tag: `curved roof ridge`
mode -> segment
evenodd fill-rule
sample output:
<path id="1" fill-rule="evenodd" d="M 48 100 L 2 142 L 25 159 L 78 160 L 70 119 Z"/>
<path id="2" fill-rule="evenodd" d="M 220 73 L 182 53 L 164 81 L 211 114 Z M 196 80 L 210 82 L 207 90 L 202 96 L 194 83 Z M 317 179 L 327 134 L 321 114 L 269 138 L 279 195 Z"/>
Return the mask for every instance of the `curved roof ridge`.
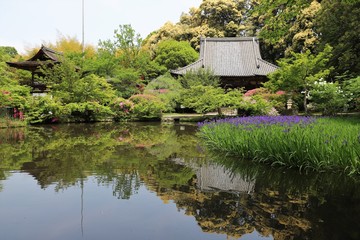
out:
<path id="1" fill-rule="evenodd" d="M 63 56 L 63 54 L 54 50 L 44 46 L 45 45 L 42 45 L 38 52 L 32 57 L 26 61 L 33 61 L 37 60 L 41 58 L 41 55 L 44 55 L 50 59 L 56 62 L 59 61 L 58 56 Z"/>
<path id="2" fill-rule="evenodd" d="M 253 39 L 258 40 L 258 38 L 256 37 L 209 37 L 203 38 L 203 37 L 199 40 L 205 40 L 206 38 L 206 41 L 222 41 L 220 42 L 227 41 L 253 41 Z"/>
<path id="3" fill-rule="evenodd" d="M 194 66 L 198 64 L 203 61 L 203 58 L 201 58 L 196 61 L 188 65 L 174 70 L 170 70 L 171 73 L 178 73 L 184 70 L 189 69 Z"/>
<path id="4" fill-rule="evenodd" d="M 44 49 L 49 52 L 60 55 L 63 55 L 63 53 L 52 49 L 47 47 L 44 45 L 42 45 L 41 49 Z"/>
<path id="5" fill-rule="evenodd" d="M 270 66 L 278 69 L 279 67 L 278 66 L 267 61 L 261 58 L 258 58 L 258 60 Z"/>

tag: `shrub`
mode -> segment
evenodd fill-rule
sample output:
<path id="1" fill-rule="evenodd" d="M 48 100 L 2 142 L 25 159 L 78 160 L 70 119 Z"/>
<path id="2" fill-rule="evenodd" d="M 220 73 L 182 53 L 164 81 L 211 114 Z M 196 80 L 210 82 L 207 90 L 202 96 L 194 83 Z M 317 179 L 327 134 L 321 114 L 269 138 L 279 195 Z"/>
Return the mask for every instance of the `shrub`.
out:
<path id="1" fill-rule="evenodd" d="M 155 95 L 160 98 L 160 100 L 164 103 L 165 107 L 164 111 L 167 112 L 173 112 L 175 109 L 179 104 L 178 103 L 180 96 L 180 92 L 182 88 L 180 82 L 173 78 L 170 74 L 166 74 L 166 75 L 161 76 L 151 81 L 146 87 L 144 93 L 146 94 L 150 94 Z"/>
<path id="2" fill-rule="evenodd" d="M 133 114 L 134 118 L 140 120 L 151 120 L 160 119 L 162 115 L 162 113 L 165 108 L 164 104 L 161 102 L 159 98 L 153 95 L 147 94 L 137 94 L 139 95 L 134 95 L 128 99 L 134 103 Z"/>
<path id="3" fill-rule="evenodd" d="M 351 110 L 360 110 L 360 75 L 359 77 L 345 81 L 344 88 L 344 90 L 348 98 L 349 106 Z"/>
<path id="4" fill-rule="evenodd" d="M 113 112 L 111 111 L 110 107 L 101 105 L 97 102 L 83 102 L 81 103 L 70 103 L 64 106 L 63 111 L 64 115 L 61 117 L 66 118 L 67 118 L 67 121 L 83 122 L 100 121 L 113 116 Z"/>
<path id="5" fill-rule="evenodd" d="M 279 112 L 283 112 L 285 110 L 287 99 L 286 93 L 283 91 L 278 91 L 275 93 L 270 93 L 272 92 L 265 88 L 258 88 L 247 91 L 244 95 L 245 96 L 250 97 L 254 98 L 252 97 L 258 96 L 267 101 L 273 107 Z M 267 112 L 263 112 L 264 115 Z"/>
<path id="6" fill-rule="evenodd" d="M 56 98 L 52 98 L 51 96 L 46 96 L 42 97 L 34 97 L 29 101 L 27 106 L 26 109 L 26 119 L 27 119 L 29 123 L 55 122 L 58 122 L 61 118 L 64 110 L 62 105 L 60 101 L 59 102 Z"/>
<path id="7" fill-rule="evenodd" d="M 223 89 L 219 87 L 207 86 L 198 85 L 196 86 L 192 86 L 188 89 L 183 89 L 181 96 L 181 102 L 183 106 L 194 109 L 198 113 L 206 113 L 211 111 L 215 111 L 220 108 L 224 106 L 224 101 L 225 93 Z"/>
<path id="8" fill-rule="evenodd" d="M 310 92 L 310 95 L 309 99 L 312 103 L 314 111 L 321 111 L 325 115 L 333 115 L 344 110 L 347 100 L 344 93 L 340 87 L 338 83 L 329 83 L 325 81 L 316 81 L 313 88 Z"/>
<path id="9" fill-rule="evenodd" d="M 142 84 L 142 80 L 140 78 L 140 73 L 134 69 L 130 68 L 121 68 L 115 72 L 115 76 L 111 78 L 108 80 L 109 82 L 113 87 L 116 91 L 116 95 L 120 97 L 127 98 L 135 94 L 137 94 L 141 93 L 141 89 L 138 87 Z"/>
<path id="10" fill-rule="evenodd" d="M 272 104 L 264 99 L 260 96 L 259 95 L 255 95 L 251 97 L 244 97 L 244 100 L 239 104 L 238 109 L 238 115 L 241 116 L 250 116 L 267 115 L 271 112 Z"/>
<path id="11" fill-rule="evenodd" d="M 197 85 L 205 86 L 209 86 L 218 87 L 220 84 L 220 78 L 214 75 L 212 71 L 208 69 L 202 69 L 202 68 L 196 71 L 189 71 L 179 79 L 181 83 L 184 88 L 188 89 L 193 86 L 199 86 Z"/>
<path id="12" fill-rule="evenodd" d="M 134 107 L 134 103 L 129 100 L 127 100 L 123 98 L 117 98 L 111 102 L 110 107 L 114 114 L 114 120 L 117 121 L 124 121 L 129 120 L 132 118 L 132 114 Z"/>

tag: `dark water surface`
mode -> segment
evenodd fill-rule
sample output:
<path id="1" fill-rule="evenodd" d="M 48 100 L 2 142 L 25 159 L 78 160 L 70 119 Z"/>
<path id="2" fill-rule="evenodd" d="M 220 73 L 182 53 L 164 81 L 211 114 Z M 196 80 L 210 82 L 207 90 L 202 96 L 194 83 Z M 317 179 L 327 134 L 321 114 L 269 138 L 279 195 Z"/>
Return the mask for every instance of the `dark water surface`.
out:
<path id="1" fill-rule="evenodd" d="M 72 124 L 13 129 L 0 129 L 0 239 L 8 240 L 27 239 L 47 240 L 80 239 L 254 239 L 327 239 L 360 239 L 360 181 L 337 174 L 303 174 L 290 170 L 278 170 L 220 156 L 212 156 L 201 148 L 195 135 L 197 128 L 191 125 L 166 125 L 147 123 L 117 124 L 108 123 L 104 124 Z"/>

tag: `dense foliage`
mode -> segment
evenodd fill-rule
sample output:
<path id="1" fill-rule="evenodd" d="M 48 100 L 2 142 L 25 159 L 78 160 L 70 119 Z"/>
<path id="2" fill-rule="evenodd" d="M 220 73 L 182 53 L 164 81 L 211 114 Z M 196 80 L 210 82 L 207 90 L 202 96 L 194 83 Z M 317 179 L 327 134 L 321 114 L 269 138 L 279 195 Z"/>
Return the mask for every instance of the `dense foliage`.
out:
<path id="1" fill-rule="evenodd" d="M 179 42 L 174 40 L 167 40 L 159 43 L 155 52 L 155 61 L 160 65 L 165 66 L 168 70 L 180 68 L 185 66 L 197 60 L 198 56 L 197 52 L 192 48 L 188 42 L 184 41 Z"/>
<path id="2" fill-rule="evenodd" d="M 98 46 L 83 45 L 74 37 L 60 35 L 56 43 L 44 43 L 49 47 L 64 53 L 63 63 L 44 70 L 36 80 L 47 85 L 50 97 L 42 99 L 31 97 L 29 85 L 31 77 L 29 72 L 10 68 L 5 62 L 10 61 L 21 61 L 33 55 L 39 48 L 31 49 L 26 57 L 19 56 L 13 47 L 0 47 L 0 107 L 15 110 L 31 122 L 56 121 L 64 121 L 123 120 L 155 118 L 160 117 L 162 112 L 173 112 L 181 106 L 200 113 L 219 111 L 224 107 L 235 109 L 242 115 L 253 115 L 286 112 L 286 101 L 292 101 L 293 109 L 308 113 L 315 112 L 330 115 L 345 111 L 359 111 L 360 85 L 358 26 L 360 6 L 358 1 L 304 0 L 285 1 L 281 0 L 203 0 L 199 7 L 190 9 L 188 13 L 182 13 L 178 23 L 166 23 L 143 40 L 129 24 L 121 25 L 115 30 L 112 39 L 100 40 Z M 280 66 L 279 70 L 269 76 L 270 81 L 265 84 L 265 89 L 253 94 L 237 90 L 225 90 L 220 88 L 220 79 L 207 69 L 188 73 L 178 79 L 174 79 L 166 72 L 192 63 L 198 58 L 199 42 L 200 37 L 239 37 L 242 36 L 257 36 L 261 42 L 263 58 Z M 132 96 L 149 96 L 147 103 Z M 125 108 L 119 108 L 120 103 L 126 104 L 128 113 L 124 114 Z M 281 98 L 276 92 L 283 92 Z"/>

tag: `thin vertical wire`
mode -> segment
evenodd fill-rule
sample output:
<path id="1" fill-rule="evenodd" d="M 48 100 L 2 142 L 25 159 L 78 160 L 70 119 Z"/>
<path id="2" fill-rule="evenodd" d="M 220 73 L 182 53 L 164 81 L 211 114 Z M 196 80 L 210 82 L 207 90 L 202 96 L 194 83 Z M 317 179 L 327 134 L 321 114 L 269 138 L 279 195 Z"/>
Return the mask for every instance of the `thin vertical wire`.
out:
<path id="1" fill-rule="evenodd" d="M 82 0 L 82 53 L 84 54 L 85 51 L 84 40 L 85 42 L 84 37 L 85 39 L 84 27 L 85 23 L 84 22 L 84 0 Z"/>

